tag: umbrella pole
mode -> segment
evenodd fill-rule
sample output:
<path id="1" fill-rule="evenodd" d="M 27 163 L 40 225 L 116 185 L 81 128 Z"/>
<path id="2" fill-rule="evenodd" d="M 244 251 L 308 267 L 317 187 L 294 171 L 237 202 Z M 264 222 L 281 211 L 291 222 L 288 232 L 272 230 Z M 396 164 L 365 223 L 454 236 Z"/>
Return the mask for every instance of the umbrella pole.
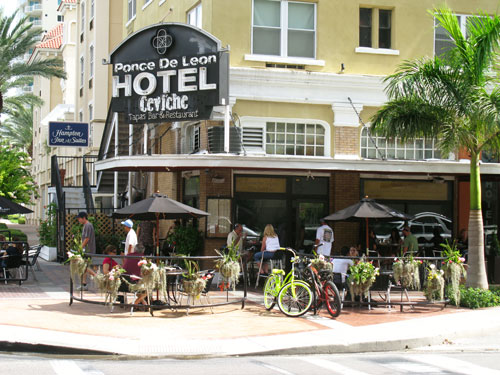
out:
<path id="1" fill-rule="evenodd" d="M 159 256 L 159 215 L 157 212 L 156 217 L 156 253 L 157 257 Z M 158 302 L 159 300 L 159 291 L 157 288 L 157 294 L 156 298 Z M 157 258 L 156 261 L 157 266 L 159 263 L 159 259 Z M 150 302 L 151 304 L 151 301 Z"/>
<path id="2" fill-rule="evenodd" d="M 365 218 L 366 232 L 366 254 L 368 257 L 369 245 L 369 227 L 368 229 L 369 219 L 367 218 Z"/>

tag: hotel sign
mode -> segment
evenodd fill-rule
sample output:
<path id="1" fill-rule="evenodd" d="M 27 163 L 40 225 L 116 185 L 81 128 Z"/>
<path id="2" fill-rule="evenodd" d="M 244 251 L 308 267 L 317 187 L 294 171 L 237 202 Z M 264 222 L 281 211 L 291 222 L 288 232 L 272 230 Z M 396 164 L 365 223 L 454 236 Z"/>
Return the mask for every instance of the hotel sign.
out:
<path id="1" fill-rule="evenodd" d="M 133 34 L 111 53 L 110 60 L 112 67 L 112 111 L 125 113 L 126 122 L 134 124 L 209 119 L 214 105 L 228 104 L 229 53 L 221 50 L 220 41 L 202 30 L 185 24 L 165 23 L 151 26 Z"/>
<path id="2" fill-rule="evenodd" d="M 54 147 L 68 146 L 75 147 L 89 147 L 89 123 L 61 122 L 49 122 L 48 145 Z"/>

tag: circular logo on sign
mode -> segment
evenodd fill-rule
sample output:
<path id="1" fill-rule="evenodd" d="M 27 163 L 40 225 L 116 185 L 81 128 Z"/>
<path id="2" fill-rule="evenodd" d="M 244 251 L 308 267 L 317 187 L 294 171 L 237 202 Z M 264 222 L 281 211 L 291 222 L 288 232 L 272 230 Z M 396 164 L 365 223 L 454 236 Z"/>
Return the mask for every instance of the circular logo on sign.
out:
<path id="1" fill-rule="evenodd" d="M 169 47 L 173 44 L 173 40 L 172 36 L 168 34 L 166 29 L 159 29 L 156 34 L 156 35 L 152 40 L 152 45 L 156 50 L 159 55 L 164 55 Z"/>

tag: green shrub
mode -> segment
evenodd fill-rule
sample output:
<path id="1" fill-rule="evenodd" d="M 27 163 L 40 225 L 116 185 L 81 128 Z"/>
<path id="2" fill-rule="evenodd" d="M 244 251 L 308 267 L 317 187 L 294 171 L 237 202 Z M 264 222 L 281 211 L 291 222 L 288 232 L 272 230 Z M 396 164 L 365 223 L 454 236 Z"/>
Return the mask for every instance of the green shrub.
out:
<path id="1" fill-rule="evenodd" d="M 57 207 L 54 202 L 47 206 L 47 210 L 46 212 L 47 216 L 47 220 L 40 220 L 40 223 L 38 231 L 39 234 L 40 244 L 50 247 L 55 247 L 57 244 L 57 217 L 56 219 L 57 211 Z"/>
<path id="2" fill-rule="evenodd" d="M 26 222 L 26 218 L 24 217 L 19 217 L 18 220 L 18 224 L 25 224 Z"/>
<path id="3" fill-rule="evenodd" d="M 0 230 L 7 230 L 8 228 L 8 226 L 4 223 L 0 223 Z"/>
<path id="4" fill-rule="evenodd" d="M 485 290 L 477 288 L 467 288 L 463 287 L 460 288 L 461 296 L 460 306 L 469 308 L 473 309 L 487 307 L 491 307 L 500 305 L 500 294 L 497 292 L 493 292 L 490 290 Z"/>
<path id="5" fill-rule="evenodd" d="M 167 239 L 168 242 L 175 247 L 175 253 L 181 255 L 191 256 L 199 254 L 203 244 L 203 238 L 200 232 L 195 228 L 191 226 L 179 226 L 174 229 L 173 233 L 170 234 Z"/>

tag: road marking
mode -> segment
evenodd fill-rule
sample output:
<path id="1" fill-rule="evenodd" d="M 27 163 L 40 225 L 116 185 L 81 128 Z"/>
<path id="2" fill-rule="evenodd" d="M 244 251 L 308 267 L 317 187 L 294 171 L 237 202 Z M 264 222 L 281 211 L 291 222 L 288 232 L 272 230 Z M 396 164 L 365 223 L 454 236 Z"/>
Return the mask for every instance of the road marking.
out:
<path id="1" fill-rule="evenodd" d="M 105 374 L 97 370 L 91 369 L 87 371 L 80 368 L 74 361 L 68 360 L 53 360 L 49 362 L 57 375 L 103 375 Z"/>
<path id="2" fill-rule="evenodd" d="M 313 357 L 306 358 L 300 358 L 301 360 L 322 368 L 338 373 L 345 375 L 368 375 L 368 373 L 356 370 L 342 365 L 336 362 L 333 362 L 325 359 Z"/>
<path id="3" fill-rule="evenodd" d="M 398 361 L 383 363 L 377 363 L 383 366 L 402 373 L 417 373 L 422 374 L 431 373 L 435 374 L 444 373 L 446 371 L 441 368 L 421 363 L 417 363 L 413 362 L 413 357 L 412 360 L 404 361 Z"/>
<path id="4" fill-rule="evenodd" d="M 261 362 L 257 362 L 260 364 L 264 367 L 265 367 L 271 370 L 275 371 L 284 375 L 296 375 L 292 373 L 283 369 Z"/>
<path id="5" fill-rule="evenodd" d="M 416 361 L 430 365 L 439 367 L 449 371 L 464 374 L 469 374 L 473 375 L 477 374 L 486 375 L 500 375 L 500 371 L 476 365 L 469 362 L 457 359 L 453 357 L 449 357 L 436 355 L 422 355 L 415 359 L 411 357 L 407 357 Z"/>

